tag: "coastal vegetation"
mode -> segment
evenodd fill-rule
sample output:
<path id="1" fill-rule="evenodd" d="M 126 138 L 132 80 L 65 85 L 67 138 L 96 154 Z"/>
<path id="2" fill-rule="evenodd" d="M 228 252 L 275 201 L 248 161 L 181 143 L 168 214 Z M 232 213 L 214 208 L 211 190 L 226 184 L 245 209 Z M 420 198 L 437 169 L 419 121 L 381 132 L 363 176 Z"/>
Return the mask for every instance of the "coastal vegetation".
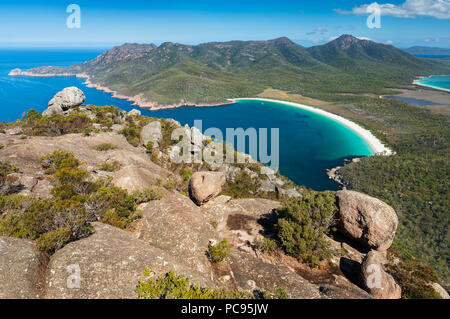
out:
<path id="1" fill-rule="evenodd" d="M 147 189 L 130 194 L 120 188 L 110 186 L 107 178 L 91 182 L 88 178 L 88 172 L 81 167 L 83 163 L 74 157 L 72 153 L 61 151 L 56 151 L 40 158 L 41 164 L 46 174 L 55 179 L 56 185 L 51 191 L 54 199 L 44 199 L 14 194 L 0 196 L 0 236 L 9 236 L 34 240 L 39 249 L 51 253 L 61 248 L 68 243 L 90 235 L 93 229 L 90 223 L 98 221 L 125 229 L 140 217 L 140 213 L 137 209 L 138 204 L 162 198 L 162 192 L 157 189 Z M 6 174 L 17 171 L 12 165 L 2 164 L 1 172 Z"/>
<path id="2" fill-rule="evenodd" d="M 154 279 L 150 278 L 141 280 L 138 283 L 136 291 L 139 299 L 289 299 L 287 292 L 281 287 L 275 289 L 273 293 L 266 291 L 257 291 L 253 293 L 244 291 L 224 289 L 222 288 L 202 287 L 191 283 L 187 277 L 183 275 L 176 275 L 172 270 L 167 273 Z M 152 271 L 149 267 L 143 274 L 145 277 L 149 277 Z"/>
<path id="3" fill-rule="evenodd" d="M 448 183 L 450 162 L 447 154 L 450 152 L 450 128 L 448 124 L 448 116 L 434 113 L 429 110 L 413 106 L 401 101 L 384 99 L 366 94 L 330 94 L 326 92 L 316 91 L 313 98 L 277 90 L 266 90 L 261 97 L 277 99 L 312 105 L 347 118 L 367 129 L 397 154 L 390 156 L 370 156 L 348 164 L 337 171 L 338 178 L 347 188 L 362 192 L 381 199 L 393 207 L 399 216 L 399 224 L 395 242 L 416 257 L 433 266 L 443 278 L 448 278 L 450 274 L 448 265 L 450 241 L 448 233 L 449 218 L 448 213 L 450 190 Z"/>
<path id="4" fill-rule="evenodd" d="M 275 227 L 277 235 L 280 245 L 286 253 L 308 264 L 313 267 L 319 266 L 321 261 L 327 259 L 331 256 L 329 250 L 329 242 L 325 239 L 334 223 L 334 215 L 337 211 L 336 200 L 333 192 L 316 192 L 312 191 L 305 194 L 303 197 L 290 199 L 284 202 L 282 207 L 277 210 L 278 221 Z M 263 248 L 273 250 L 273 246 L 266 242 Z"/>

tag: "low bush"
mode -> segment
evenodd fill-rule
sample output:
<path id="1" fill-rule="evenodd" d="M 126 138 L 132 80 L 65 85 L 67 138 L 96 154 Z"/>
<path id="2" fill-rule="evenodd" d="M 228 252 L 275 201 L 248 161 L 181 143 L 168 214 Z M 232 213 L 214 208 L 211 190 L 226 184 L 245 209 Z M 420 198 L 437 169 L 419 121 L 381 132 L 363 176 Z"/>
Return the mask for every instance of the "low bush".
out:
<path id="1" fill-rule="evenodd" d="M 112 172 L 119 170 L 122 166 L 118 161 L 114 161 L 110 162 L 105 162 L 101 163 L 98 167 L 98 169 L 103 171 Z"/>
<path id="2" fill-rule="evenodd" d="M 231 250 L 231 246 L 230 245 L 226 239 L 224 239 L 216 245 L 209 245 L 207 254 L 210 260 L 215 263 L 224 261 L 228 256 Z"/>
<path id="3" fill-rule="evenodd" d="M 234 290 L 227 290 L 216 288 L 202 287 L 190 283 L 189 279 L 182 275 L 175 275 L 171 270 L 167 273 L 154 279 L 139 280 L 136 291 L 139 299 L 248 299 L 253 298 L 253 295 L 247 292 L 242 292 Z M 152 270 L 148 269 L 144 272 L 144 276 L 149 276 Z"/>
<path id="4" fill-rule="evenodd" d="M 400 286 L 402 290 L 402 299 L 441 299 L 440 295 L 431 287 L 430 283 L 440 283 L 441 281 L 438 275 L 434 269 L 426 264 L 421 260 L 414 257 L 396 243 L 394 243 L 388 251 L 388 260 L 390 261 L 387 266 L 387 270 L 393 277 Z"/>
<path id="5" fill-rule="evenodd" d="M 134 123 L 127 123 L 125 126 L 119 133 L 125 136 L 128 142 L 132 145 L 136 147 L 139 146 L 140 140 L 140 135 L 141 127 L 139 126 Z"/>
<path id="6" fill-rule="evenodd" d="M 116 149 L 116 146 L 114 144 L 106 143 L 102 143 L 98 145 L 93 148 L 98 151 L 106 151 Z"/>
<path id="7" fill-rule="evenodd" d="M 329 247 L 329 243 L 325 237 L 334 223 L 334 216 L 337 211 L 336 200 L 333 192 L 316 192 L 312 191 L 299 198 L 292 198 L 284 202 L 281 208 L 277 209 L 278 220 L 275 227 L 281 246 L 287 254 L 307 263 L 312 267 L 319 266 L 321 261 L 330 257 Z"/>
<path id="8" fill-rule="evenodd" d="M 257 250 L 260 250 L 261 252 L 268 253 L 272 253 L 276 251 L 279 248 L 276 240 L 267 238 L 263 237 L 265 238 L 255 238 L 253 244 Z"/>
<path id="9" fill-rule="evenodd" d="M 162 198 L 163 196 L 162 190 L 158 189 L 147 188 L 141 191 L 136 191 L 132 194 L 135 199 L 136 204 L 138 204 L 148 202 L 154 200 L 158 200 Z"/>

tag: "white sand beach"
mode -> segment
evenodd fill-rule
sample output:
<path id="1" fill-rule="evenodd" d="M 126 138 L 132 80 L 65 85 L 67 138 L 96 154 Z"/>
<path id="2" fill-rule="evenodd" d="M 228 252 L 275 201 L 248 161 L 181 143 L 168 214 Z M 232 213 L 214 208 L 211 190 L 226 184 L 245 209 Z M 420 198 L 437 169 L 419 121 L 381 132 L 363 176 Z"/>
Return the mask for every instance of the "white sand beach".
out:
<path id="1" fill-rule="evenodd" d="M 422 77 L 421 78 L 414 80 L 413 83 L 415 85 L 421 86 L 438 90 L 446 92 L 450 92 L 450 90 L 440 87 L 430 85 L 422 83 L 421 81 L 423 80 Z"/>
<path id="2" fill-rule="evenodd" d="M 280 100 L 276 100 L 259 98 L 238 98 L 236 99 L 230 99 L 231 101 L 246 100 L 254 100 L 272 102 L 280 103 L 304 109 L 315 113 L 320 114 L 334 120 L 344 125 L 353 131 L 366 141 L 366 142 L 372 149 L 376 155 L 391 155 L 393 154 L 392 150 L 388 148 L 384 145 L 368 130 L 363 128 L 357 124 L 338 115 L 325 111 L 321 109 L 297 103 L 289 102 Z"/>

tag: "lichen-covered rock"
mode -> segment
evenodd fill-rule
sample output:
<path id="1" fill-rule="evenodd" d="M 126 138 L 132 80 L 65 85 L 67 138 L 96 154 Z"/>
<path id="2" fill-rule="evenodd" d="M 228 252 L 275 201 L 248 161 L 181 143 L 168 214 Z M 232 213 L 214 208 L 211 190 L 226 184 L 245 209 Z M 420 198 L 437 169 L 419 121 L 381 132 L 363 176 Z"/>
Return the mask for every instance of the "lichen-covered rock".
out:
<path id="1" fill-rule="evenodd" d="M 216 228 L 221 237 L 225 238 L 236 248 L 250 252 L 253 251 L 248 244 L 254 242 L 255 238 L 260 236 L 264 231 L 264 222 L 269 218 L 273 217 L 273 211 L 280 206 L 280 202 L 264 199 L 251 199 L 251 198 L 226 201 L 224 196 L 220 196 L 215 199 L 205 204 L 202 208 L 210 219 L 215 221 L 217 224 Z"/>
<path id="2" fill-rule="evenodd" d="M 69 244 L 55 253 L 52 257 L 48 266 L 46 277 L 48 298 L 92 299 L 101 298 L 112 298 L 116 299 L 129 298 L 137 298 L 136 287 L 138 280 L 144 278 L 142 273 L 149 266 L 155 277 L 161 275 L 172 269 L 175 273 L 190 276 L 190 269 L 182 264 L 183 259 L 175 260 L 166 252 L 141 241 L 126 232 L 115 227 L 99 223 L 94 223 L 95 233 L 88 237 Z M 205 281 L 194 276 L 191 281 L 202 285 Z"/>
<path id="3" fill-rule="evenodd" d="M 341 190 L 336 193 L 339 208 L 337 229 L 344 235 L 360 243 L 373 249 L 382 250 L 387 250 L 391 245 L 395 236 L 398 223 L 398 218 L 396 213 L 392 207 L 380 200 L 370 196 L 355 191 Z"/>
<path id="4" fill-rule="evenodd" d="M 159 147 L 159 143 L 162 139 L 163 138 L 162 133 L 161 123 L 158 121 L 153 121 L 142 128 L 140 137 L 143 145 L 146 146 L 149 142 L 153 142 L 153 147 Z"/>
<path id="5" fill-rule="evenodd" d="M 141 111 L 140 111 L 136 109 L 133 109 L 127 113 L 127 116 L 139 116 L 141 115 Z"/>
<path id="6" fill-rule="evenodd" d="M 367 254 L 362 263 L 361 268 L 361 280 L 363 285 L 372 296 L 378 299 L 397 299 L 401 298 L 401 288 L 395 281 L 393 277 L 384 270 L 384 265 L 386 262 L 385 252 L 381 252 L 372 250 Z"/>
<path id="7" fill-rule="evenodd" d="M 142 213 L 143 217 L 139 228 L 136 234 L 137 238 L 146 242 L 165 251 L 171 255 L 177 260 L 182 261 L 189 266 L 193 273 L 201 274 L 206 277 L 212 277 L 211 264 L 206 255 L 208 245 L 210 240 L 218 240 L 217 235 L 210 223 L 209 217 L 187 197 L 178 193 L 172 192 L 167 192 L 161 200 L 152 201 L 144 208 Z"/>
<path id="8" fill-rule="evenodd" d="M 47 110 L 43 111 L 43 115 L 51 115 L 54 113 L 61 113 L 70 109 L 76 107 L 80 105 L 84 102 L 86 98 L 84 94 L 81 90 L 76 87 L 68 87 L 63 89 L 63 90 L 59 92 L 49 101 Z"/>
<path id="9" fill-rule="evenodd" d="M 45 265 L 45 258 L 41 252 L 36 249 L 33 241 L 9 237 L 0 237 L 0 299 L 27 299 L 42 298 L 43 294 L 43 273 Z"/>
<path id="10" fill-rule="evenodd" d="M 189 193 L 191 198 L 196 204 L 200 205 L 204 203 L 218 195 L 221 191 L 222 187 L 225 182 L 225 177 L 223 173 L 219 172 L 196 172 L 191 176 L 189 184 Z"/>
<path id="11" fill-rule="evenodd" d="M 149 170 L 132 165 L 129 165 L 119 170 L 114 176 L 112 183 L 115 186 L 126 190 L 130 193 L 137 191 L 143 190 L 150 187 L 155 185 L 156 178 Z"/>

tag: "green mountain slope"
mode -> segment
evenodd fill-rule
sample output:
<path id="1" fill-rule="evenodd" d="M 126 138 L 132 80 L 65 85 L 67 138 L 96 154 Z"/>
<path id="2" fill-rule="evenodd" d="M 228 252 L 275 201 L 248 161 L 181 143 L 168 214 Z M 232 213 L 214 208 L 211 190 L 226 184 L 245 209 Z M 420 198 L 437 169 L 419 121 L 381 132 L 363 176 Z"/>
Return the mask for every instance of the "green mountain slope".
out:
<path id="1" fill-rule="evenodd" d="M 225 102 L 227 98 L 253 96 L 269 88 L 277 89 L 309 96 L 320 96 L 336 93 L 384 93 L 387 87 L 397 87 L 410 84 L 415 76 L 450 72 L 450 66 L 441 62 L 418 58 L 396 48 L 365 40 L 361 40 L 349 35 L 345 35 L 325 45 L 306 48 L 294 43 L 285 37 L 267 41 L 238 41 L 205 43 L 196 46 L 167 42 L 157 47 L 153 45 L 126 44 L 107 51 L 94 60 L 66 68 L 43 67 L 30 70 L 35 73 L 84 73 L 90 76 L 92 82 L 112 89 L 124 95 L 131 96 L 142 94 L 145 99 L 162 105 L 169 104 L 204 104 Z"/>

